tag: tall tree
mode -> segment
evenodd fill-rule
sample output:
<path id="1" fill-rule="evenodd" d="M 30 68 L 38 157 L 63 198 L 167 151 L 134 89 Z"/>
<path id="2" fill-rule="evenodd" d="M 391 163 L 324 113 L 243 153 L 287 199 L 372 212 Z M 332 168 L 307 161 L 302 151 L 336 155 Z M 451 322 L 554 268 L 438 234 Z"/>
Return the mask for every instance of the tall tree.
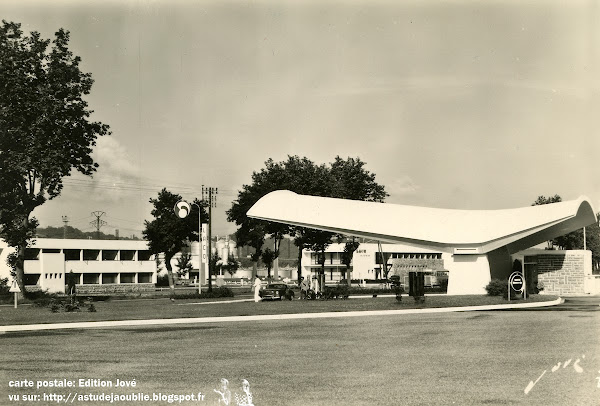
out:
<path id="1" fill-rule="evenodd" d="M 261 222 L 247 218 L 246 213 L 254 203 L 270 191 L 285 189 L 301 194 L 309 195 L 381 202 L 388 196 L 383 186 L 376 183 L 374 174 L 365 169 L 365 163 L 358 158 L 349 158 L 345 160 L 337 156 L 333 163 L 317 165 L 307 158 L 301 158 L 297 156 L 288 156 L 287 161 L 275 162 L 270 158 L 265 164 L 265 168 L 252 174 L 252 184 L 244 185 L 232 207 L 228 212 L 228 220 L 233 221 L 240 226 L 239 233 L 243 241 L 248 241 L 247 237 L 254 231 L 263 236 L 269 235 L 276 240 L 275 251 L 279 252 L 277 243 L 286 234 L 294 237 L 294 244 L 299 247 L 298 262 L 298 278 L 300 278 L 302 250 L 327 240 L 331 241 L 334 235 L 330 233 L 298 227 L 287 226 L 283 224 L 272 222 Z"/>
<path id="2" fill-rule="evenodd" d="M 53 41 L 42 39 L 39 33 L 34 31 L 28 35 L 24 34 L 19 23 L 3 21 L 0 30 L 0 87 L 2 96 L 0 100 L 0 236 L 11 246 L 16 248 L 15 256 L 11 256 L 11 264 L 15 271 L 17 281 L 23 291 L 23 265 L 25 250 L 32 241 L 38 221 L 30 215 L 35 208 L 60 195 L 63 187 L 63 178 L 70 175 L 73 169 L 85 175 L 91 176 L 98 166 L 90 156 L 98 136 L 110 134 L 108 125 L 89 120 L 92 113 L 83 97 L 89 94 L 93 83 L 91 74 L 82 72 L 79 67 L 81 59 L 69 50 L 69 32 L 61 28 L 56 33 Z"/>
<path id="3" fill-rule="evenodd" d="M 274 260 L 276 259 L 278 254 L 274 251 L 267 247 L 267 248 L 263 250 L 261 257 L 261 258 L 267 269 L 267 278 L 270 279 L 271 277 L 271 271 L 273 264 Z"/>
<path id="4" fill-rule="evenodd" d="M 189 241 L 199 241 L 199 228 L 198 211 L 200 207 L 201 222 L 206 222 L 208 218 L 205 208 L 205 204 L 196 198 L 192 204 L 190 214 L 186 217 L 182 219 L 177 216 L 174 211 L 174 207 L 177 202 L 181 200 L 181 196 L 170 192 L 165 188 L 163 188 L 156 199 L 151 198 L 150 201 L 154 208 L 151 213 L 154 218 L 152 221 L 145 221 L 145 228 L 142 233 L 149 246 L 149 251 L 153 254 L 157 255 L 161 253 L 164 254 L 164 264 L 167 270 L 169 285 L 171 289 L 171 295 L 174 296 L 174 285 L 173 272 L 171 261 L 174 256 L 187 246 Z"/>
<path id="5" fill-rule="evenodd" d="M 250 256 L 253 266 L 252 276 L 251 280 L 255 279 L 257 272 L 257 266 L 262 254 L 262 247 L 264 243 L 265 235 L 264 228 L 260 225 L 265 223 L 262 222 L 247 218 L 247 220 L 241 224 L 240 228 L 234 233 L 237 246 L 248 246 L 254 249 L 254 251 Z"/>
<path id="6" fill-rule="evenodd" d="M 248 218 L 246 213 L 261 197 L 273 191 L 284 189 L 303 194 L 328 195 L 326 188 L 330 183 L 329 172 L 325 165 L 317 165 L 309 159 L 296 156 L 288 156 L 287 161 L 277 162 L 271 159 L 267 160 L 263 169 L 252 173 L 252 184 L 243 186 L 232 206 L 227 212 L 228 221 L 235 222 L 240 228 L 236 233 L 236 237 L 241 244 L 253 246 L 257 253 L 262 250 L 262 243 L 259 247 L 257 242 L 263 241 L 267 235 L 274 239 L 273 250 L 278 257 L 280 244 L 285 235 L 295 235 L 294 228 L 281 223 L 260 221 Z"/>
<path id="7" fill-rule="evenodd" d="M 377 202 L 383 202 L 388 195 L 383 185 L 379 185 L 375 180 L 375 175 L 363 167 L 366 165 L 359 157 L 355 158 L 349 157 L 345 160 L 338 156 L 335 159 L 330 165 L 331 176 L 333 180 L 331 197 L 355 200 Z"/>

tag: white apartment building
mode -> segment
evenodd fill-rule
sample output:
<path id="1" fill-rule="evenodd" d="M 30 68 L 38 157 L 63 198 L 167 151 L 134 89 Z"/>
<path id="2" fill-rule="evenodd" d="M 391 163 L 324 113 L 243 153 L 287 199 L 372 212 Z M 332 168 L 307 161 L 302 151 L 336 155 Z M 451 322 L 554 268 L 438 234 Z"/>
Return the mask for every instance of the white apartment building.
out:
<path id="1" fill-rule="evenodd" d="M 38 238 L 31 247 L 26 249 L 24 268 L 24 283 L 31 289 L 39 289 L 51 292 L 65 293 L 66 275 L 72 272 L 76 279 L 78 292 L 102 292 L 111 293 L 125 291 L 135 291 L 144 288 L 153 288 L 156 281 L 157 270 L 154 255 L 150 254 L 146 241 L 119 240 L 48 239 Z M 0 278 L 9 277 L 10 269 L 6 263 L 7 255 L 14 250 L 0 239 Z"/>

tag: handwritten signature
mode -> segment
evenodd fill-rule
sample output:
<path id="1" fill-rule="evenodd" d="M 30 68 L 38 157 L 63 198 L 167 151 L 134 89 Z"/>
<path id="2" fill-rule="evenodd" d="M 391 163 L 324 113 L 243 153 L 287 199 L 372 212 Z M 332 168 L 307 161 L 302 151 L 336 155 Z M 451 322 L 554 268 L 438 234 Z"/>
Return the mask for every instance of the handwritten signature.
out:
<path id="1" fill-rule="evenodd" d="M 566 369 L 573 361 L 573 357 L 564 362 L 559 362 L 550 369 L 552 374 L 562 369 Z M 523 390 L 526 396 L 533 388 L 542 378 L 546 374 L 548 370 L 544 370 L 538 378 L 534 381 L 530 381 L 526 388 Z M 578 357 L 572 365 L 575 372 L 579 374 L 583 373 L 584 371 L 583 367 L 580 364 L 585 357 L 584 353 L 579 359 Z M 600 369 L 598 372 L 599 376 L 595 378 L 598 382 L 597 384 L 597 388 L 600 388 Z"/>

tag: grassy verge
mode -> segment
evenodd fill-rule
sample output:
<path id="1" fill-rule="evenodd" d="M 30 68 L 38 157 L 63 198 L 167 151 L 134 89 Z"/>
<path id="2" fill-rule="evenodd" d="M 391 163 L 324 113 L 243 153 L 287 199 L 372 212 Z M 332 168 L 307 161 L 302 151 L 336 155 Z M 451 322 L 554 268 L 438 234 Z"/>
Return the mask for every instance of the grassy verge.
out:
<path id="1" fill-rule="evenodd" d="M 95 302 L 96 313 L 83 311 L 67 313 L 52 313 L 49 308 L 31 305 L 14 308 L 7 306 L 0 307 L 0 325 L 72 322 L 141 319 L 205 317 L 240 316 L 256 315 L 358 311 L 413 309 L 414 308 L 431 308 L 504 304 L 509 302 L 500 297 L 470 295 L 466 296 L 426 296 L 425 303 L 418 304 L 410 297 L 404 295 L 400 303 L 393 297 L 386 297 L 323 301 L 319 300 L 307 301 L 303 300 L 263 302 L 236 301 L 240 298 L 203 299 L 199 300 L 189 299 L 172 301 L 165 299 L 122 300 Z M 556 299 L 556 296 L 541 295 L 532 295 L 529 299 L 516 301 L 514 303 L 549 301 Z M 226 303 L 234 299 L 234 303 Z"/>

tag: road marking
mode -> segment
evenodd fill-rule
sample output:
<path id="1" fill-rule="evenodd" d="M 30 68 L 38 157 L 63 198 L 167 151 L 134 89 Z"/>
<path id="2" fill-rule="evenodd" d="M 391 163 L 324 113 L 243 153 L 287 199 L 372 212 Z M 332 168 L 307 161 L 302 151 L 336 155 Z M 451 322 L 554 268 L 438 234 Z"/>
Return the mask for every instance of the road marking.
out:
<path id="1" fill-rule="evenodd" d="M 417 309 L 388 310 L 340 312 L 308 313 L 268 315 L 238 316 L 187 318 L 104 321 L 41 324 L 19 325 L 0 326 L 0 333 L 26 331 L 97 328 L 114 327 L 124 327 L 158 325 L 193 324 L 208 323 L 218 323 L 248 321 L 287 320 L 329 318 L 380 316 L 411 314 L 440 313 L 491 310 L 530 308 L 554 306 L 565 302 L 561 297 L 554 301 L 530 303 L 475 306 Z"/>

